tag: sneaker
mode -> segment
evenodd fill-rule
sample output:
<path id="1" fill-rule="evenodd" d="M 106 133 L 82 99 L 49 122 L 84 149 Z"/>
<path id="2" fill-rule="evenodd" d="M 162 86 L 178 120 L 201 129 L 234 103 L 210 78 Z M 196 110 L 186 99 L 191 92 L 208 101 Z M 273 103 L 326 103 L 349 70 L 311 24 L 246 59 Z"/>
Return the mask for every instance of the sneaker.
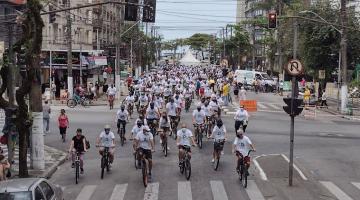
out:
<path id="1" fill-rule="evenodd" d="M 81 168 L 80 173 L 83 174 L 84 174 L 84 170 L 85 169 Z"/>
<path id="2" fill-rule="evenodd" d="M 75 166 L 75 164 L 73 162 L 71 165 L 71 168 L 74 168 Z"/>
<path id="3" fill-rule="evenodd" d="M 213 159 L 210 161 L 213 163 L 216 161 Z"/>

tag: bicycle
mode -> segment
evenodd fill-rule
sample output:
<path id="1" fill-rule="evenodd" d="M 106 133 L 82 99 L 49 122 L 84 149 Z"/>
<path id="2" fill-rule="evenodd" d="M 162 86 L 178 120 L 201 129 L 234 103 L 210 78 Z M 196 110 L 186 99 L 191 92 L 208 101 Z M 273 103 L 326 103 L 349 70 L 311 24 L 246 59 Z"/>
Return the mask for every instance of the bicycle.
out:
<path id="1" fill-rule="evenodd" d="M 177 118 L 172 116 L 171 115 L 170 122 L 171 129 L 170 134 L 171 137 L 172 135 L 175 140 L 177 139 L 177 123 L 175 118 Z"/>
<path id="2" fill-rule="evenodd" d="M 186 179 L 189 180 L 191 175 L 191 169 L 190 156 L 189 154 L 190 150 L 190 146 L 184 146 L 185 150 L 185 154 L 183 159 L 181 161 L 179 166 L 180 168 L 180 173 L 185 175 Z"/>
<path id="3" fill-rule="evenodd" d="M 101 179 L 103 179 L 104 175 L 105 169 L 106 167 L 106 171 L 109 172 L 110 170 L 110 161 L 109 157 L 110 155 L 109 151 L 110 147 L 98 146 L 96 147 L 104 147 L 104 148 L 101 160 Z"/>
<path id="4" fill-rule="evenodd" d="M 167 139 L 166 131 L 164 131 L 165 128 L 162 129 L 164 130 L 160 130 L 158 131 L 161 137 L 162 134 L 161 141 L 162 139 L 162 145 L 161 143 L 162 147 L 162 151 L 164 152 L 164 156 L 167 157 L 168 152 L 168 148 Z M 168 129 L 167 127 L 166 129 Z"/>
<path id="5" fill-rule="evenodd" d="M 156 129 L 156 123 L 157 123 L 156 119 L 152 119 L 154 120 L 148 120 L 148 124 L 150 129 L 150 131 L 152 134 L 154 138 L 154 145 L 155 143 L 155 137 L 158 133 Z"/>
<path id="6" fill-rule="evenodd" d="M 80 177 L 80 158 L 81 152 L 77 151 L 76 150 L 75 162 L 74 160 L 75 168 L 75 182 L 77 185 Z"/>
<path id="7" fill-rule="evenodd" d="M 191 99 L 190 98 L 186 98 L 185 101 L 185 111 L 188 112 L 189 112 L 189 111 L 191 104 Z"/>
<path id="8" fill-rule="evenodd" d="M 202 149 L 203 141 L 202 142 L 203 134 L 203 124 L 194 124 L 195 131 L 196 141 L 200 149 Z"/>
<path id="9" fill-rule="evenodd" d="M 123 146 L 125 142 L 125 130 L 121 122 L 120 124 L 120 128 L 118 129 L 118 133 L 120 137 L 120 142 L 121 146 Z"/>
<path id="10" fill-rule="evenodd" d="M 84 97 L 76 98 L 72 98 L 67 100 L 67 105 L 69 108 L 73 108 L 77 106 L 79 104 L 80 104 L 84 107 L 88 107 L 90 103 L 90 100 L 87 98 L 83 96 Z"/>
<path id="11" fill-rule="evenodd" d="M 239 176 L 240 181 L 245 189 L 247 186 L 247 178 L 249 175 L 248 169 L 250 164 L 250 156 L 249 158 L 250 153 L 254 150 L 249 150 L 247 156 L 242 156 L 239 152 L 235 152 L 240 155 L 240 158 L 238 160 L 238 167 L 237 172 Z"/>
<path id="12" fill-rule="evenodd" d="M 142 171 L 142 178 L 144 186 L 145 187 L 147 187 L 148 183 L 148 178 L 149 180 L 148 173 L 148 168 L 147 163 L 143 152 L 139 147 L 136 151 L 137 156 L 135 156 L 135 162 L 137 162 L 136 167 L 136 169 L 141 169 Z"/>
<path id="13" fill-rule="evenodd" d="M 215 157 L 214 165 L 214 169 L 216 172 L 218 168 L 221 155 L 221 152 L 223 149 L 225 141 L 225 139 L 221 139 L 219 140 L 215 140 L 214 149 Z"/>

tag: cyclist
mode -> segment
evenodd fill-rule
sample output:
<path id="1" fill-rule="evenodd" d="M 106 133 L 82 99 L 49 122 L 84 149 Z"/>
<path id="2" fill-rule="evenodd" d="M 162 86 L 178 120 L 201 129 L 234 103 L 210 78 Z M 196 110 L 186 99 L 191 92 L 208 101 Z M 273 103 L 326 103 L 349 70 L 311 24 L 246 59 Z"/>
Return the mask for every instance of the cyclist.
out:
<path id="1" fill-rule="evenodd" d="M 132 140 L 134 135 L 136 136 L 141 130 L 142 132 L 143 126 L 143 122 L 141 120 L 137 120 L 135 125 L 133 127 L 131 133 L 131 139 L 129 140 Z"/>
<path id="2" fill-rule="evenodd" d="M 239 129 L 237 132 L 236 137 L 233 144 L 232 152 L 235 153 L 236 157 L 236 170 L 239 171 L 238 160 L 239 159 L 246 159 L 244 160 L 249 167 L 250 164 L 250 157 L 247 156 L 250 149 L 251 150 L 256 151 L 250 139 L 246 136 L 244 134 L 243 130 Z"/>
<path id="3" fill-rule="evenodd" d="M 147 108 L 146 113 L 146 117 L 147 123 L 149 126 L 153 126 L 156 127 L 155 121 L 159 119 L 160 115 L 157 108 L 155 107 L 155 103 L 153 102 L 151 102 L 149 107 Z M 154 123 L 155 123 L 154 125 L 153 123 Z"/>
<path id="4" fill-rule="evenodd" d="M 167 86 L 164 90 L 163 94 L 165 99 L 165 102 L 168 103 L 169 101 L 169 99 L 172 95 L 172 91 L 169 84 L 168 86 L 167 84 Z"/>
<path id="5" fill-rule="evenodd" d="M 126 124 L 129 119 L 129 114 L 127 110 L 125 110 L 125 105 L 121 105 L 121 108 L 118 110 L 116 115 L 117 119 L 117 125 L 118 131 L 120 130 L 120 127 L 121 125 L 124 130 L 124 139 L 126 140 L 125 136 L 126 130 Z M 117 132 L 119 133 L 120 133 L 120 132 Z"/>
<path id="6" fill-rule="evenodd" d="M 192 130 L 187 129 L 187 127 L 185 123 L 182 124 L 182 129 L 178 130 L 177 135 L 177 145 L 179 149 L 179 155 L 178 153 L 179 161 L 179 165 L 180 167 L 182 163 L 180 162 L 182 161 L 184 157 L 185 151 L 188 151 L 189 153 L 189 159 L 191 159 L 191 141 L 194 147 L 195 146 L 196 146 L 193 135 L 191 131 Z"/>
<path id="7" fill-rule="evenodd" d="M 129 109 L 130 107 L 132 111 L 134 105 L 135 99 L 134 94 L 132 91 L 125 99 L 125 103 L 129 111 Z"/>
<path id="8" fill-rule="evenodd" d="M 241 125 L 243 129 L 243 132 L 247 131 L 246 130 L 247 125 L 249 116 L 248 112 L 245 110 L 243 105 L 241 105 L 239 110 L 236 113 L 234 117 L 235 123 L 235 134 Z"/>
<path id="9" fill-rule="evenodd" d="M 218 150 L 223 151 L 223 147 L 226 139 L 227 137 L 225 125 L 223 125 L 223 123 L 221 119 L 217 119 L 216 126 L 215 125 L 212 131 L 211 138 L 213 137 L 214 139 L 214 145 L 213 158 L 211 162 L 214 162 L 215 160 L 215 154 L 216 150 Z"/>
<path id="10" fill-rule="evenodd" d="M 166 107 L 166 111 L 168 115 L 171 120 L 172 121 L 176 122 L 177 116 L 177 106 L 175 102 L 174 103 L 174 99 L 170 99 L 170 101 L 171 102 L 167 103 Z"/>
<path id="11" fill-rule="evenodd" d="M 160 144 L 162 144 L 162 141 L 165 136 L 166 138 L 166 135 L 170 128 L 170 121 L 169 117 L 168 117 L 166 112 L 163 112 L 159 122 L 159 127 L 162 131 L 162 133 L 160 135 Z"/>
<path id="12" fill-rule="evenodd" d="M 197 109 L 193 111 L 192 117 L 193 115 L 192 123 L 193 121 L 194 126 L 196 125 L 200 127 L 200 129 L 202 129 L 206 119 L 206 116 L 204 112 L 201 108 L 201 104 L 198 104 L 197 107 Z M 197 135 L 195 135 L 195 140 L 197 140 Z M 195 134 L 200 134 L 197 132 L 195 132 Z"/>
<path id="13" fill-rule="evenodd" d="M 76 152 L 79 152 L 80 154 L 80 168 L 81 172 L 79 173 L 83 174 L 84 172 L 83 166 L 84 164 L 83 160 L 84 152 L 87 152 L 85 137 L 85 136 L 82 135 L 82 130 L 83 129 L 79 128 L 76 130 L 76 134 L 72 139 L 68 153 L 71 154 L 72 162 L 72 163 L 71 167 L 74 168 L 75 166 L 75 156 Z"/>
<path id="14" fill-rule="evenodd" d="M 216 119 L 216 114 L 217 114 L 219 118 L 220 114 L 220 109 L 217 99 L 217 97 L 214 93 L 211 97 L 211 101 L 210 101 L 209 105 L 212 110 L 214 116 Z"/>
<path id="15" fill-rule="evenodd" d="M 103 155 L 104 148 L 107 147 L 109 148 L 109 158 L 110 164 L 113 163 L 114 158 L 115 146 L 115 137 L 114 133 L 109 130 L 111 129 L 110 125 L 105 125 L 104 127 L 104 131 L 102 131 L 98 137 L 96 142 L 96 146 L 100 146 L 99 151 L 100 155 Z"/>
<path id="16" fill-rule="evenodd" d="M 212 130 L 213 120 L 212 121 L 213 116 L 213 112 L 207 101 L 205 101 L 203 107 L 202 105 L 202 109 L 204 112 L 206 117 L 206 121 L 208 125 L 208 129 L 209 131 Z M 208 134 L 207 132 L 206 134 Z"/>
<path id="17" fill-rule="evenodd" d="M 138 132 L 138 133 L 135 137 L 134 145 L 134 149 L 135 151 L 139 149 L 148 161 L 149 163 L 149 177 L 151 177 L 152 163 L 152 152 L 155 152 L 154 145 L 153 136 L 150 132 L 150 128 L 148 126 L 144 126 L 142 130 L 143 131 Z"/>

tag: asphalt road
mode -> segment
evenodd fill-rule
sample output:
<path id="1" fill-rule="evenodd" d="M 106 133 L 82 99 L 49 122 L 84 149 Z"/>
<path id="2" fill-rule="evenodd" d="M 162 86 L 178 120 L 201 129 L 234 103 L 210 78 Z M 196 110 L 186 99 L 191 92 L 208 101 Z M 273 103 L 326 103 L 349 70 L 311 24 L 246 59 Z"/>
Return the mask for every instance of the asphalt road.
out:
<path id="1" fill-rule="evenodd" d="M 133 160 L 131 144 L 127 143 L 124 147 L 117 146 L 115 159 L 112 170 L 109 174 L 105 174 L 104 180 L 100 180 L 100 158 L 94 145 L 96 137 L 103 128 L 104 124 L 111 124 L 115 131 L 115 111 L 110 111 L 104 107 L 66 109 L 70 119 L 69 135 L 74 136 L 76 128 L 81 128 L 93 146 L 85 157 L 85 174 L 81 176 L 79 185 L 75 184 L 74 171 L 68 162 L 61 166 L 51 179 L 55 183 L 60 185 L 64 188 L 65 199 L 87 200 L 142 199 L 159 199 L 163 200 L 182 199 L 194 199 L 198 200 L 217 199 L 305 199 L 305 196 L 294 192 L 287 195 L 278 195 L 282 192 L 269 192 L 269 186 L 278 184 L 274 177 L 285 180 L 287 173 L 282 173 L 277 177 L 272 172 L 274 168 L 282 168 L 285 162 L 270 162 L 262 167 L 269 180 L 265 181 L 260 178 L 258 166 L 252 165 L 249 189 L 243 189 L 240 184 L 236 175 L 234 157 L 231 153 L 231 143 L 234 138 L 233 106 L 228 106 L 228 114 L 222 116 L 230 136 L 225 146 L 225 153 L 221 158 L 219 170 L 215 173 L 210 162 L 213 145 L 211 141 L 205 141 L 203 150 L 193 147 L 192 174 L 190 181 L 186 181 L 185 177 L 181 175 L 177 166 L 177 152 L 174 140 L 170 139 L 170 151 L 169 156 L 165 158 L 160 150 L 158 136 L 156 150 L 153 156 L 154 163 L 152 184 L 145 189 L 142 184 L 140 171 L 136 171 L 133 165 Z M 295 162 L 304 175 L 316 185 L 328 192 L 321 199 L 334 199 L 334 195 L 343 195 L 337 199 L 358 199 L 360 192 L 359 186 L 360 178 L 360 158 L 358 145 L 360 141 L 359 130 L 360 126 L 359 122 L 350 121 L 329 115 L 325 112 L 319 112 L 316 118 L 307 119 L 302 116 L 296 118 L 295 132 Z M 280 154 L 288 156 L 289 148 L 289 141 L 290 119 L 282 110 L 282 102 L 281 97 L 270 94 L 249 94 L 248 98 L 258 100 L 258 112 L 251 114 L 247 134 L 253 141 L 257 150 L 252 157 L 254 158 L 259 155 Z M 63 150 L 68 149 L 69 143 L 62 143 L 56 125 L 54 116 L 51 121 L 51 134 L 44 137 L 47 145 Z M 190 114 L 186 113 L 181 119 L 191 126 Z M 53 115 L 57 114 L 60 107 L 53 107 Z M 127 126 L 128 132 L 133 124 Z M 313 187 L 305 189 L 312 190 Z M 330 195 L 330 191 L 335 193 Z M 315 197 L 317 192 L 313 192 Z"/>

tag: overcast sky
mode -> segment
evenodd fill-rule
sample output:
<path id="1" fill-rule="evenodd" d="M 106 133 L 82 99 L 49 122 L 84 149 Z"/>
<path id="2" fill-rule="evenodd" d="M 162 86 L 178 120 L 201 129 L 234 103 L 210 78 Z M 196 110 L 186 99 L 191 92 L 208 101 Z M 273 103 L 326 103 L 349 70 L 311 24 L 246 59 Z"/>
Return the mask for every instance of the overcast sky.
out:
<path id="1" fill-rule="evenodd" d="M 221 28 L 225 26 L 226 24 L 235 23 L 236 19 L 236 0 L 157 0 L 156 11 L 156 21 L 155 25 L 160 27 L 159 33 L 163 35 L 165 40 L 188 37 L 195 33 L 201 32 L 202 33 L 219 33 Z"/>

